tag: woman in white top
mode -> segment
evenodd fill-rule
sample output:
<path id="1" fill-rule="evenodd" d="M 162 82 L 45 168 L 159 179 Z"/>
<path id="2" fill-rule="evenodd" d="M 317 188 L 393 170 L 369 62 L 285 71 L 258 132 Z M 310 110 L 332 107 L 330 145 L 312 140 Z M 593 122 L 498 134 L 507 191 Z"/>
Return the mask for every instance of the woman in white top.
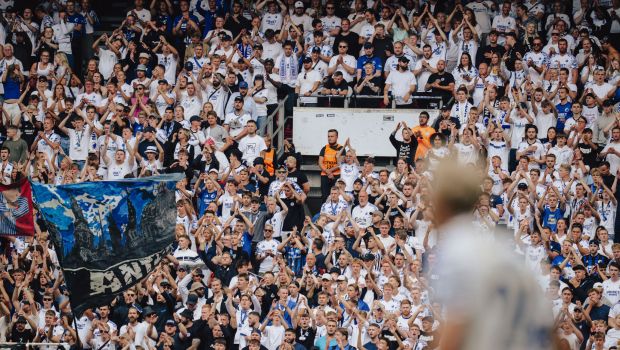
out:
<path id="1" fill-rule="evenodd" d="M 455 87 L 458 88 L 462 85 L 466 87 L 468 91 L 472 91 L 476 82 L 476 76 L 478 76 L 478 71 L 473 65 L 471 55 L 466 52 L 461 55 L 459 64 L 452 72 L 455 82 Z"/>
<path id="2" fill-rule="evenodd" d="M 257 133 L 260 135 L 264 135 L 265 130 L 263 130 L 266 125 L 267 121 L 267 109 L 268 91 L 265 87 L 263 75 L 259 74 L 254 77 L 254 83 L 252 88 L 248 91 L 248 95 L 250 95 L 254 99 L 256 110 Z"/>
<path id="3" fill-rule="evenodd" d="M 404 157 L 397 160 L 396 168 L 390 173 L 389 177 L 389 181 L 397 188 L 401 188 L 408 179 L 409 171 L 409 167 Z"/>
<path id="4" fill-rule="evenodd" d="M 61 112 L 65 111 L 65 102 L 66 98 L 65 87 L 59 84 L 54 87 L 54 88 L 52 97 L 47 100 L 47 108 L 57 115 Z"/>
<path id="5" fill-rule="evenodd" d="M 580 73 L 580 77 L 582 84 L 590 83 L 594 81 L 594 72 L 598 67 L 596 60 L 596 57 L 592 54 L 590 54 L 586 59 L 587 61 Z"/>
<path id="6" fill-rule="evenodd" d="M 35 63 L 31 66 L 30 73 L 30 78 L 47 77 L 51 75 L 55 68 L 53 63 L 50 62 L 50 52 L 46 50 L 42 50 L 40 54 L 40 61 Z"/>
<path id="7" fill-rule="evenodd" d="M 58 84 L 64 78 L 66 82 L 70 81 L 71 74 L 72 70 L 69 65 L 67 57 L 65 53 L 59 52 L 55 54 L 54 59 L 55 68 L 51 76 L 54 80 L 54 84 Z"/>

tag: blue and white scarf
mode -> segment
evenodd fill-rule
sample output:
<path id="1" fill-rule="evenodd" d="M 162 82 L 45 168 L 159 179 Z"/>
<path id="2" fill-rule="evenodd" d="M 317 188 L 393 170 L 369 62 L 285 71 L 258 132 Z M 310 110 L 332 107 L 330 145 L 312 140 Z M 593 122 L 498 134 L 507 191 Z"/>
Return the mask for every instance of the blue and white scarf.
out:
<path id="1" fill-rule="evenodd" d="M 299 69 L 298 68 L 298 62 L 294 54 L 289 57 L 283 55 L 280 61 L 279 73 L 282 83 L 287 82 L 287 75 L 290 75 L 291 83 L 296 81 Z M 289 72 L 287 74 L 286 64 L 287 66 L 287 60 L 290 60 Z"/>

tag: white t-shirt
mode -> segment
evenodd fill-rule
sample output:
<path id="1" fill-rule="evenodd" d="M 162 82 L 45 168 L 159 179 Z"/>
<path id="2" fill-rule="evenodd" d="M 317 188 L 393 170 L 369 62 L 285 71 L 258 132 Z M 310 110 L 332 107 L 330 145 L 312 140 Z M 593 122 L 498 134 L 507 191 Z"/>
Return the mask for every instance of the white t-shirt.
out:
<path id="1" fill-rule="evenodd" d="M 76 131 L 75 129 L 71 129 L 67 128 L 68 135 L 70 140 L 69 153 L 70 158 L 73 160 L 85 161 L 87 159 L 88 155 L 90 137 L 91 133 L 89 125 L 85 125 L 81 131 Z"/>
<path id="2" fill-rule="evenodd" d="M 409 93 L 409 96 L 407 100 L 404 100 L 404 96 L 409 92 L 415 91 L 416 83 L 416 79 L 414 74 L 410 71 L 401 72 L 400 70 L 395 70 L 390 73 L 386 80 L 385 85 L 391 85 L 390 89 L 397 105 L 401 105 L 408 104 L 412 103 L 412 93 Z"/>
<path id="3" fill-rule="evenodd" d="M 492 240 L 480 233 L 477 227 L 472 223 L 473 219 L 469 214 L 452 220 L 440 228 L 444 238 L 439 242 L 441 255 L 438 270 L 438 278 L 435 289 L 439 300 L 446 305 L 447 315 L 462 315 L 462 320 L 467 320 L 468 326 L 462 338 L 462 349 L 501 349 L 509 350 L 524 349 L 539 350 L 551 348 L 551 341 L 549 335 L 552 331 L 551 308 L 531 273 L 510 251 L 509 245 Z M 469 266 L 479 266 L 475 274 L 470 273 Z"/>
<path id="4" fill-rule="evenodd" d="M 267 149 L 264 138 L 256 134 L 253 136 L 247 135 L 240 140 L 238 148 L 243 154 L 242 159 L 246 161 L 246 164 L 250 165 L 253 164 L 254 159 L 260 156 L 260 154 L 262 151 Z"/>
<path id="5" fill-rule="evenodd" d="M 274 257 L 265 255 L 270 252 L 275 255 L 277 253 L 278 241 L 272 238 L 271 240 L 263 240 L 257 244 L 257 249 L 257 253 L 256 251 L 257 256 L 266 256 L 264 260 L 261 261 L 259 269 L 259 273 L 263 273 L 272 270 L 274 263 Z"/>
<path id="6" fill-rule="evenodd" d="M 117 163 L 115 159 L 111 159 L 109 164 L 107 164 L 107 175 L 106 180 L 117 180 L 122 179 L 131 172 L 132 167 L 129 163 L 128 156 L 121 164 Z"/>
<path id="7" fill-rule="evenodd" d="M 353 208 L 351 216 L 356 223 L 362 228 L 366 228 L 372 225 L 372 213 L 379 209 L 374 205 L 370 203 L 363 207 L 360 205 L 356 206 Z"/>
<path id="8" fill-rule="evenodd" d="M 425 85 L 427 84 L 428 80 L 432 73 L 432 72 L 427 69 L 425 69 L 418 74 L 418 85 L 417 92 L 425 92 Z M 417 61 L 414 69 L 419 71 L 423 67 L 422 63 L 427 62 L 431 68 L 436 68 L 438 59 L 432 57 L 429 59 L 421 59 Z"/>
<path id="9" fill-rule="evenodd" d="M 298 75 L 296 85 L 299 88 L 300 102 L 307 103 L 317 103 L 317 98 L 313 97 L 303 96 L 306 92 L 312 92 L 313 87 L 316 83 L 321 81 L 320 73 L 316 71 L 312 70 L 313 71 L 306 72 Z"/>
<path id="10" fill-rule="evenodd" d="M 334 67 L 338 66 L 337 67 L 336 71 L 338 71 L 342 72 L 344 78 L 348 83 L 352 81 L 353 79 L 353 75 L 349 74 L 343 67 L 341 63 L 340 65 L 338 62 L 339 55 L 333 56 L 330 60 L 328 67 L 330 68 Z M 351 67 L 356 68 L 357 61 L 356 60 L 353 56 L 349 55 L 345 55 L 343 58 L 343 63 Z"/>
<path id="11" fill-rule="evenodd" d="M 99 62 L 99 70 L 105 80 L 109 79 L 113 71 L 113 68 L 116 63 L 118 63 L 118 58 L 116 54 L 112 51 L 108 49 L 104 48 L 99 48 L 99 54 L 98 52 Z"/>
<path id="12" fill-rule="evenodd" d="M 247 123 L 251 118 L 250 115 L 244 112 L 239 116 L 233 112 L 226 114 L 226 116 L 223 124 L 229 126 L 229 133 L 231 137 L 235 137 L 241 133 L 245 127 Z"/>
<path id="13" fill-rule="evenodd" d="M 165 68 L 164 79 L 166 79 L 169 84 L 174 85 L 176 84 L 176 71 L 178 60 L 178 58 L 174 56 L 175 55 L 171 53 L 167 55 L 161 54 L 157 54 L 158 64 L 162 64 Z"/>
<path id="14" fill-rule="evenodd" d="M 620 278 L 619 280 L 614 282 L 610 279 L 609 279 L 603 282 L 603 296 L 607 298 L 610 301 L 611 305 L 615 305 L 619 300 L 620 302 Z"/>

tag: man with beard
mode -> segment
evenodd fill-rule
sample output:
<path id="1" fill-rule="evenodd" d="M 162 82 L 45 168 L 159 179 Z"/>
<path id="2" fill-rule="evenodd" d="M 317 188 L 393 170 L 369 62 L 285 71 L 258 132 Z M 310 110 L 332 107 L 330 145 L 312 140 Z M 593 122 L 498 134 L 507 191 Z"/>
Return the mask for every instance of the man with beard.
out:
<path id="1" fill-rule="evenodd" d="M 417 61 L 414 68 L 413 73 L 417 77 L 418 81 L 417 88 L 418 92 L 425 92 L 425 87 L 429 78 L 432 74 L 437 72 L 437 66 L 438 60 L 432 54 L 432 47 L 428 44 L 423 46 L 423 54 L 422 58 Z"/>
<path id="2" fill-rule="evenodd" d="M 237 142 L 243 138 L 247 133 L 246 128 L 245 128 L 248 121 L 251 120 L 251 116 L 243 109 L 244 105 L 244 98 L 241 96 L 235 96 L 233 104 L 233 110 L 227 114 L 223 123 L 224 127 L 229 134 L 233 141 Z"/>
<path id="3" fill-rule="evenodd" d="M 209 82 L 209 77 L 201 79 L 199 75 L 199 82 L 206 91 L 205 95 L 208 99 L 203 100 L 203 104 L 209 102 L 213 105 L 213 109 L 222 120 L 224 116 L 225 106 L 226 102 L 230 93 L 229 89 L 221 83 L 224 78 L 221 74 L 217 73 L 211 75 L 211 82 Z M 212 67 L 204 69 L 208 72 L 218 68 L 219 67 Z M 213 62 L 213 56 L 212 59 Z"/>
<path id="4" fill-rule="evenodd" d="M 570 73 L 569 77 L 571 84 L 576 84 L 578 75 L 577 62 L 576 58 L 568 52 L 568 43 L 566 39 L 563 38 L 558 40 L 558 49 L 559 53 L 554 54 L 549 61 L 549 67 L 557 69 L 564 68 L 568 69 Z"/>
<path id="5" fill-rule="evenodd" d="M 20 315 L 14 313 L 12 324 L 9 328 L 10 328 L 10 334 L 9 339 L 11 342 L 22 343 L 22 344 L 30 342 L 35 338 L 35 334 L 34 330 L 37 330 L 37 325 L 30 318 L 23 316 L 20 311 Z M 30 329 L 26 329 L 26 324 L 30 324 Z"/>
<path id="6" fill-rule="evenodd" d="M 190 309 L 185 309 L 179 314 L 175 313 L 174 318 L 178 326 L 179 330 L 179 338 L 184 345 L 189 343 L 190 345 L 192 342 L 192 340 L 195 334 L 191 332 L 192 328 L 194 324 L 193 319 L 194 321 L 194 314 Z"/>
<path id="7" fill-rule="evenodd" d="M 127 324 L 129 319 L 128 317 L 129 309 L 133 308 L 137 305 L 136 300 L 136 294 L 135 290 L 131 289 L 124 292 L 122 300 L 118 297 L 112 301 L 111 306 L 113 310 L 111 318 L 116 325 L 122 325 Z"/>
<path id="8" fill-rule="evenodd" d="M 386 108 L 389 108 L 389 98 L 388 93 L 391 93 L 391 97 L 395 100 L 396 108 L 410 108 L 413 101 L 412 95 L 416 90 L 416 85 L 417 85 L 415 76 L 409 69 L 409 59 L 405 56 L 401 56 L 398 60 L 398 70 L 392 72 L 386 79 L 384 91 L 384 102 Z"/>
<path id="9" fill-rule="evenodd" d="M 284 336 L 284 343 L 290 345 L 290 349 L 293 350 L 306 350 L 310 349 L 301 344 L 296 342 L 296 331 L 290 328 L 286 330 Z M 279 349 L 283 349 L 282 345 L 281 347 L 280 345 Z"/>
<path id="10" fill-rule="evenodd" d="M 437 63 L 437 72 L 430 75 L 427 82 L 425 86 L 425 90 L 430 91 L 435 95 L 441 96 L 443 101 L 444 106 L 452 98 L 454 89 L 455 82 L 454 78 L 451 73 L 445 72 L 445 61 L 440 59 Z"/>

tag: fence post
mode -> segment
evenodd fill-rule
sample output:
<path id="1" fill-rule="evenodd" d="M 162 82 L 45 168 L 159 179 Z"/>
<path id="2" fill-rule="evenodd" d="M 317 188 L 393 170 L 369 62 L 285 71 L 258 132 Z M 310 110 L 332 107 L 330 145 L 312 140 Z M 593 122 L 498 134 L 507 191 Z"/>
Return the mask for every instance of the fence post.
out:
<path id="1" fill-rule="evenodd" d="M 284 106 L 286 102 L 286 97 L 281 105 L 280 103 L 279 109 L 280 109 L 277 115 L 278 121 L 278 147 L 279 149 L 283 149 L 284 140 L 285 120 Z"/>

